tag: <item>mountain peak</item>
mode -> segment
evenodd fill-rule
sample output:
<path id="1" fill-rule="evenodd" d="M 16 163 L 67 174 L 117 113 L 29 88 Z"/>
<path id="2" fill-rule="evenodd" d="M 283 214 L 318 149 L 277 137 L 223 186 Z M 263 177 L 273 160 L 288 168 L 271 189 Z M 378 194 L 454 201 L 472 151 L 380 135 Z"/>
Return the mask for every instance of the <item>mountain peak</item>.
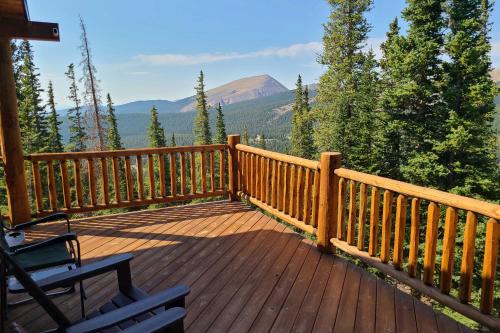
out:
<path id="1" fill-rule="evenodd" d="M 208 104 L 213 106 L 219 103 L 223 105 L 231 104 L 256 98 L 270 96 L 287 91 L 289 90 L 282 84 L 268 74 L 261 75 L 243 78 L 235 80 L 223 85 L 206 91 L 207 99 Z M 193 100 L 182 108 L 181 112 L 191 111 L 195 109 L 195 102 L 193 97 Z"/>

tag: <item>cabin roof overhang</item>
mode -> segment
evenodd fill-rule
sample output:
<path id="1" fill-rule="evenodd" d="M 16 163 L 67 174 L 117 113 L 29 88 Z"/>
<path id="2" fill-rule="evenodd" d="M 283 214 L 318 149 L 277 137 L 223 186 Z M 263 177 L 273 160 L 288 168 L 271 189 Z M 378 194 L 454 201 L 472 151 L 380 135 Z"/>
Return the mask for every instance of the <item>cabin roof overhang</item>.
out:
<path id="1" fill-rule="evenodd" d="M 0 37 L 4 38 L 17 39 L 42 40 L 49 41 L 60 41 L 58 23 L 36 22 L 30 20 L 29 15 L 28 8 L 25 0 L 0 0 Z"/>

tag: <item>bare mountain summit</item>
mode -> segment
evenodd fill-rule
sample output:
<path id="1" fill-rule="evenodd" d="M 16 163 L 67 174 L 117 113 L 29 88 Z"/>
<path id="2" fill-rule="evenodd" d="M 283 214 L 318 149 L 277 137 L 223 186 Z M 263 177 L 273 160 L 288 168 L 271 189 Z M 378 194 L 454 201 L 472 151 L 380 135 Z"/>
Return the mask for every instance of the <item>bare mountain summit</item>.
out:
<path id="1" fill-rule="evenodd" d="M 490 74 L 491 74 L 492 79 L 496 82 L 500 82 L 500 69 L 496 69 L 492 70 Z"/>
<path id="2" fill-rule="evenodd" d="M 220 103 L 223 105 L 231 104 L 248 100 L 269 96 L 288 91 L 286 87 L 269 75 L 258 75 L 260 76 L 249 77 L 236 80 L 215 88 L 206 91 L 208 105 L 214 106 Z M 181 112 L 193 111 L 195 108 L 195 97 L 189 97 L 189 103 L 181 108 Z"/>

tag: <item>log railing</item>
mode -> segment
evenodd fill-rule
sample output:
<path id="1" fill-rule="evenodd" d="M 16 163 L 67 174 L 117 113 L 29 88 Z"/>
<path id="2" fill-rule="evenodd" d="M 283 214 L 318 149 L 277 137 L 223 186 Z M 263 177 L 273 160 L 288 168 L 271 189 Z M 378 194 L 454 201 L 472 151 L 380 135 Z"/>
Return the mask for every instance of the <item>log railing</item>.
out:
<path id="1" fill-rule="evenodd" d="M 339 249 L 356 257 L 424 294 L 476 321 L 496 331 L 500 329 L 500 322 L 498 318 L 491 315 L 494 302 L 495 280 L 500 240 L 500 206 L 495 204 L 436 190 L 342 168 L 333 171 L 338 179 L 338 201 L 334 220 L 336 232 L 330 234 L 332 245 Z M 479 308 L 470 304 L 472 292 L 480 295 Z M 480 288 L 474 288 L 473 281 L 480 281 Z"/>
<path id="2" fill-rule="evenodd" d="M 340 153 L 323 153 L 320 162 L 308 160 L 238 144 L 237 139 L 229 149 L 235 153 L 230 162 L 235 168 L 231 178 L 236 182 L 233 186 L 241 197 L 264 210 L 304 231 L 317 235 L 317 245 L 324 250 L 337 249 L 350 254 L 444 305 L 496 331 L 500 331 L 500 320 L 492 312 L 494 303 L 496 273 L 500 238 L 500 206 L 495 204 L 377 176 L 340 168 Z M 471 294 L 479 295 L 479 304 L 471 304 Z"/>
<path id="3" fill-rule="evenodd" d="M 70 213 L 79 213 L 106 209 L 138 206 L 218 196 L 226 194 L 226 144 L 216 145 L 152 148 L 130 149 L 114 151 L 48 153 L 33 154 L 26 157 L 26 163 L 30 171 L 32 186 L 31 196 L 35 212 L 31 216 L 38 217 L 56 211 L 64 211 Z"/>
<path id="4" fill-rule="evenodd" d="M 306 232 L 315 234 L 318 223 L 319 193 L 319 163 L 313 161 L 273 152 L 240 144 L 236 144 L 236 148 L 238 163 L 238 194 L 252 203 Z"/>

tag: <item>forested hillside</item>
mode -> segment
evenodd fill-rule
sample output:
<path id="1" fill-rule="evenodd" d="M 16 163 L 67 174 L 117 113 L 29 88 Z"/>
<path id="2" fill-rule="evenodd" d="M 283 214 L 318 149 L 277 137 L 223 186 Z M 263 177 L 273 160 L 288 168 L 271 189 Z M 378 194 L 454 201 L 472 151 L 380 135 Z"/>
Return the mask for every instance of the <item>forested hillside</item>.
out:
<path id="1" fill-rule="evenodd" d="M 293 100 L 293 90 L 274 95 L 228 105 L 223 108 L 228 133 L 242 133 L 245 126 L 247 127 L 251 140 L 261 133 L 266 136 L 269 149 L 280 151 L 287 151 L 289 146 L 288 139 L 291 123 L 291 113 L 275 109 L 291 104 Z M 150 121 L 149 110 L 150 102 L 144 101 L 144 109 L 142 113 L 120 113 L 120 107 L 117 107 L 117 116 L 119 131 L 125 147 L 143 147 L 148 146 L 146 131 Z M 188 145 L 193 143 L 192 126 L 195 112 L 175 113 L 163 112 L 159 106 L 159 119 L 165 130 L 167 138 L 174 132 L 178 145 Z M 66 142 L 69 135 L 67 118 L 64 116 L 61 131 Z M 210 127 L 215 127 L 215 109 L 209 109 Z M 311 97 L 315 96 L 315 91 L 311 91 Z"/>

